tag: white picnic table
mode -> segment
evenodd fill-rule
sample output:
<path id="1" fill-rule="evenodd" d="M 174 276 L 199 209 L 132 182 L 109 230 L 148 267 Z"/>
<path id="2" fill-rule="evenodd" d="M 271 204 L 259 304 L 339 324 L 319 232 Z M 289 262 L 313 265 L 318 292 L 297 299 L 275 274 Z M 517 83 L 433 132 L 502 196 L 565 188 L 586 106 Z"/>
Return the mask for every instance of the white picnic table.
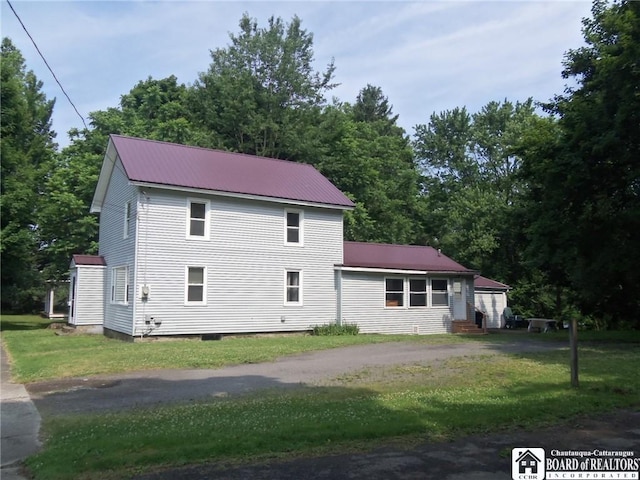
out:
<path id="1" fill-rule="evenodd" d="M 548 332 L 556 329 L 556 324 L 557 324 L 556 320 L 551 319 L 539 318 L 528 318 L 529 325 L 528 326 L 528 331 L 531 332 L 535 330 L 542 332 Z"/>

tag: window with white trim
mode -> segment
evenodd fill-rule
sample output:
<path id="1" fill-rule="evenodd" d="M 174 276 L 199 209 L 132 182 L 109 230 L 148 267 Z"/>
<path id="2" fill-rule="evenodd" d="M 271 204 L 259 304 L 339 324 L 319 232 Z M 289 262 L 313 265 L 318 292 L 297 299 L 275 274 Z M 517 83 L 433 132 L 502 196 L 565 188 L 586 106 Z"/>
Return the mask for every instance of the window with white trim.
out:
<path id="1" fill-rule="evenodd" d="M 187 218 L 187 238 L 198 239 L 208 239 L 209 235 L 209 201 L 192 199 L 188 199 Z"/>
<path id="2" fill-rule="evenodd" d="M 302 272 L 298 270 L 285 270 L 285 291 L 284 293 L 285 305 L 302 305 Z"/>
<path id="3" fill-rule="evenodd" d="M 111 283 L 111 303 L 115 304 L 126 305 L 128 304 L 129 287 L 128 282 L 128 267 L 126 266 L 112 268 Z"/>
<path id="4" fill-rule="evenodd" d="M 285 209 L 285 213 L 284 217 L 285 223 L 285 245 L 303 245 L 303 211 L 297 210 Z"/>
<path id="5" fill-rule="evenodd" d="M 185 305 L 206 305 L 206 267 L 194 266 L 186 266 L 185 291 Z"/>
<path id="6" fill-rule="evenodd" d="M 448 281 L 447 279 L 431 279 L 431 306 L 449 306 Z"/>
<path id="7" fill-rule="evenodd" d="M 404 278 L 385 278 L 385 307 L 400 307 L 404 306 Z"/>
<path id="8" fill-rule="evenodd" d="M 129 237 L 129 231 L 131 215 L 131 202 L 126 202 L 124 206 L 124 225 L 123 238 L 125 239 Z"/>
<path id="9" fill-rule="evenodd" d="M 409 307 L 422 307 L 427 306 L 427 282 L 426 278 L 409 278 Z"/>

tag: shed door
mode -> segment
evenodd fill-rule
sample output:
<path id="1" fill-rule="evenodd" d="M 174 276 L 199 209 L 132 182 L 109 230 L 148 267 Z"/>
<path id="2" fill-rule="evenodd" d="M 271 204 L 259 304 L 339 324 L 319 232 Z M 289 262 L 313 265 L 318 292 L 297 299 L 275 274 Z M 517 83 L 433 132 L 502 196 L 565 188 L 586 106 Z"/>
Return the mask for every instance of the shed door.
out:
<path id="1" fill-rule="evenodd" d="M 69 324 L 76 324 L 76 308 L 77 286 L 77 269 L 74 269 L 70 275 L 69 303 Z"/>
<path id="2" fill-rule="evenodd" d="M 475 297 L 475 303 L 477 308 L 486 313 L 486 323 L 488 328 L 501 328 L 502 324 L 502 313 L 506 306 L 506 295 L 502 292 L 476 292 Z"/>

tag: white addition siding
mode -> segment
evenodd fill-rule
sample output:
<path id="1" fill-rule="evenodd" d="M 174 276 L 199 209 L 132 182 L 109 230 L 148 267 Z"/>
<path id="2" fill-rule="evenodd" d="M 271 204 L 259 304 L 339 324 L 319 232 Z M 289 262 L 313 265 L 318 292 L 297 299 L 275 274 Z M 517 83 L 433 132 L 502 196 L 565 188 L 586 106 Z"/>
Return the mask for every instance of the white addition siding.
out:
<path id="1" fill-rule="evenodd" d="M 482 311 L 486 313 L 486 323 L 488 328 L 502 328 L 502 314 L 504 309 L 507 305 L 507 297 L 506 292 L 502 291 L 482 290 L 475 290 L 475 306 Z"/>
<path id="2" fill-rule="evenodd" d="M 453 279 L 448 279 L 449 289 L 449 307 L 408 307 L 408 286 L 405 282 L 405 299 L 403 307 L 385 307 L 385 278 L 422 278 L 418 275 L 394 275 L 378 273 L 343 271 L 341 279 L 342 289 L 341 307 L 342 317 L 342 323 L 357 323 L 362 333 L 405 334 L 432 334 L 447 333 L 451 331 L 451 322 L 453 317 L 452 306 L 453 299 L 452 288 Z M 433 277 L 427 276 L 427 284 L 431 278 L 446 278 L 442 276 L 434 275 Z"/>
<path id="3" fill-rule="evenodd" d="M 133 301 L 135 244 L 136 234 L 136 220 L 138 204 L 138 189 L 130 184 L 124 173 L 122 164 L 118 158 L 110 180 L 109 185 L 100 214 L 99 253 L 106 261 L 104 284 L 104 327 L 128 335 L 132 335 L 134 305 Z M 111 303 L 111 292 L 113 267 L 128 267 L 129 302 L 125 305 Z M 130 216 L 127 235 L 125 239 L 125 214 L 127 202 L 130 206 Z"/>
<path id="4" fill-rule="evenodd" d="M 135 293 L 136 309 L 135 335 L 163 335 L 303 331 L 314 325 L 335 322 L 336 305 L 334 285 L 334 265 L 342 262 L 342 211 L 310 207 L 294 207 L 303 211 L 303 245 L 285 245 L 285 204 L 212 195 L 186 194 L 157 189 L 145 189 L 148 196 L 139 206 L 138 225 L 137 285 Z M 208 202 L 208 239 L 187 238 L 188 200 Z M 185 281 L 188 267 L 204 268 L 206 274 L 204 303 L 191 305 L 186 304 Z M 298 305 L 285 305 L 285 279 L 287 270 L 300 271 L 302 302 Z M 145 301 L 141 296 L 141 287 L 146 284 L 150 293 Z"/>
<path id="5" fill-rule="evenodd" d="M 74 311 L 70 312 L 69 321 L 72 325 L 80 326 L 87 325 L 102 325 L 104 317 L 104 285 L 105 267 L 101 266 L 85 265 L 79 265 L 72 269 L 71 276 L 71 284 L 70 288 L 75 288 L 75 292 L 71 292 L 73 304 L 70 308 Z"/>

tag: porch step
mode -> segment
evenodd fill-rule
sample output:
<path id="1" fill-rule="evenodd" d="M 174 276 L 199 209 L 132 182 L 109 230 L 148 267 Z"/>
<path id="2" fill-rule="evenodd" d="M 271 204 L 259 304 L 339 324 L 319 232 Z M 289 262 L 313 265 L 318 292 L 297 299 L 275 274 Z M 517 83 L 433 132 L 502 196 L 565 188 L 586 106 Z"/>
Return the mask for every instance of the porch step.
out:
<path id="1" fill-rule="evenodd" d="M 461 320 L 457 321 L 452 321 L 452 333 L 473 334 L 483 334 L 487 333 L 482 328 L 478 328 L 475 322 Z"/>
<path id="2" fill-rule="evenodd" d="M 60 328 L 56 328 L 55 330 L 55 334 L 60 336 L 71 335 L 75 333 L 76 333 L 76 329 L 74 326 L 68 325 L 64 325 Z"/>

